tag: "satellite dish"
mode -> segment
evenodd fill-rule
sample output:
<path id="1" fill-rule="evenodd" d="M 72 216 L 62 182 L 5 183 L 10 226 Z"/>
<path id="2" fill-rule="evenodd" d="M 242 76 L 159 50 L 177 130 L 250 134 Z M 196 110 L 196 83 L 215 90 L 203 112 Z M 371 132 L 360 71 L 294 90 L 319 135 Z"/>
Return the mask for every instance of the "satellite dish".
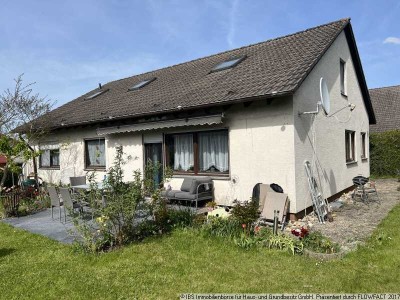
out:
<path id="1" fill-rule="evenodd" d="M 320 82 L 320 92 L 321 104 L 324 111 L 327 116 L 330 112 L 330 99 L 327 85 L 325 79 L 321 77 Z"/>

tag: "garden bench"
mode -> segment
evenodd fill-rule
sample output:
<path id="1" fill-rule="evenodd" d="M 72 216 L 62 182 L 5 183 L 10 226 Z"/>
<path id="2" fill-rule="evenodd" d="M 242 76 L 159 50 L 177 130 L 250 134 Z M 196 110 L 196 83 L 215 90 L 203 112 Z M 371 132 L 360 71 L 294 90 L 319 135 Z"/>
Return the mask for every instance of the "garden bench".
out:
<path id="1" fill-rule="evenodd" d="M 196 209 L 198 206 L 198 201 L 209 201 L 213 199 L 213 180 L 209 177 L 185 177 L 180 189 L 181 190 L 174 190 L 170 189 L 165 191 L 162 191 L 161 196 L 169 200 L 182 201 L 186 201 L 191 203 L 189 204 L 195 203 Z"/>

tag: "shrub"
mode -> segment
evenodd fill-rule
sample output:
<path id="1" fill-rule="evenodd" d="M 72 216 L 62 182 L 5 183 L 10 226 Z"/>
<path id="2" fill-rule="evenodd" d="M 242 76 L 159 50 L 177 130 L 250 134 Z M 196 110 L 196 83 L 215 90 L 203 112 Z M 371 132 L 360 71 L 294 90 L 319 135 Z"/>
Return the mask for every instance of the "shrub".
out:
<path id="1" fill-rule="evenodd" d="M 245 224 L 247 229 L 248 227 L 249 231 L 252 225 L 259 217 L 259 206 L 257 201 L 248 201 L 240 202 L 235 200 L 234 202 L 234 206 L 231 211 L 231 215 L 233 219 L 237 220 L 240 224 Z"/>
<path id="2" fill-rule="evenodd" d="M 277 235 L 270 235 L 265 241 L 266 246 L 271 249 L 276 249 L 284 251 L 287 251 L 293 255 L 297 254 L 301 254 L 303 251 L 304 245 L 302 241 L 293 237 L 286 235 L 282 233 L 278 233 Z"/>
<path id="3" fill-rule="evenodd" d="M 400 130 L 394 130 L 380 133 L 370 133 L 370 157 L 371 173 L 375 176 L 400 176 Z"/>
<path id="4" fill-rule="evenodd" d="M 108 171 L 103 183 L 106 197 L 106 206 L 101 205 L 98 200 L 103 196 L 95 181 L 96 176 L 94 172 L 88 174 L 88 180 L 91 188 L 87 198 L 92 210 L 92 215 L 96 217 L 93 222 L 83 219 L 75 213 L 73 220 L 76 228 L 82 238 L 76 242 L 81 249 L 88 252 L 95 252 L 107 250 L 114 247 L 118 247 L 133 241 L 139 241 L 148 236 L 167 233 L 174 228 L 192 225 L 194 216 L 190 210 L 175 211 L 167 208 L 165 201 L 160 196 L 160 187 L 154 185 L 153 175 L 158 172 L 159 165 L 153 166 L 150 161 L 146 164 L 145 173 L 142 180 L 140 171 L 134 171 L 134 181 L 127 183 L 123 182 L 124 173 L 122 167 L 126 162 L 123 156 L 122 147 L 117 147 L 113 165 Z"/>
<path id="5" fill-rule="evenodd" d="M 243 231 L 240 221 L 231 217 L 226 218 L 214 217 L 210 217 L 206 223 L 200 229 L 204 237 L 205 236 L 214 236 L 219 237 L 232 238 L 239 237 Z"/>
<path id="6" fill-rule="evenodd" d="M 340 251 L 340 246 L 336 243 L 333 242 L 328 238 L 322 235 L 323 234 L 317 231 L 314 231 L 305 236 L 302 240 L 304 247 L 315 252 L 326 253 L 336 253 Z"/>

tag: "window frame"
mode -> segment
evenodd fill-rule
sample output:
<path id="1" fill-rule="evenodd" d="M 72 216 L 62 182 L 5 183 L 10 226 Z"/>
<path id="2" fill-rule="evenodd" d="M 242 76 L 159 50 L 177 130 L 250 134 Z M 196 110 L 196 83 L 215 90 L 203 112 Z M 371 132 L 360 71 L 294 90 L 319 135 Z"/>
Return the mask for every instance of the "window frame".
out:
<path id="1" fill-rule="evenodd" d="M 237 56 L 220 62 L 215 65 L 214 66 L 210 71 L 210 73 L 218 72 L 221 71 L 233 68 L 235 67 L 248 57 L 245 55 L 241 55 L 243 56 Z M 232 62 L 232 61 L 236 61 L 235 62 L 228 66 L 218 68 L 218 66 L 222 65 L 223 63 Z"/>
<path id="2" fill-rule="evenodd" d="M 106 169 L 106 147 L 105 138 L 88 138 L 84 139 L 84 170 L 94 170 L 105 171 Z M 98 140 L 103 140 L 104 142 L 104 157 L 105 165 L 97 166 L 88 165 L 89 160 L 88 157 L 88 151 L 87 142 L 90 141 L 100 141 Z"/>
<path id="3" fill-rule="evenodd" d="M 345 130 L 345 153 L 346 163 L 349 164 L 357 162 L 356 159 L 355 153 L 356 153 L 355 145 L 356 141 L 355 135 L 355 131 L 351 130 Z M 349 146 L 348 144 L 349 142 Z"/>
<path id="4" fill-rule="evenodd" d="M 228 128 L 219 128 L 221 129 L 205 130 L 190 131 L 184 132 L 168 133 L 164 134 L 163 138 L 163 142 L 164 160 L 165 161 L 164 166 L 171 167 L 170 162 L 170 155 L 169 157 L 170 152 L 168 140 L 170 136 L 176 135 L 193 134 L 193 171 L 177 171 L 173 170 L 173 175 L 180 175 L 199 176 L 222 177 L 230 177 L 230 165 L 231 167 L 230 158 L 230 147 L 229 132 Z M 198 140 L 198 133 L 218 132 L 219 131 L 227 133 L 228 141 L 228 171 L 224 172 L 199 172 L 199 163 Z"/>
<path id="5" fill-rule="evenodd" d="M 346 84 L 347 80 L 346 63 L 347 62 L 342 59 L 340 59 L 339 75 L 340 79 L 340 91 L 341 95 L 347 97 L 347 86 Z"/>
<path id="6" fill-rule="evenodd" d="M 49 166 L 46 166 L 42 165 L 42 154 L 40 154 L 39 159 L 39 169 L 54 169 L 59 170 L 60 168 L 60 149 L 58 148 L 56 149 L 41 149 L 41 151 L 49 151 L 50 153 L 50 162 Z M 56 152 L 57 150 L 59 157 L 59 164 L 53 164 L 53 160 L 52 153 Z"/>
<path id="7" fill-rule="evenodd" d="M 361 151 L 361 159 L 364 160 L 368 159 L 367 152 L 367 145 L 366 141 L 367 133 L 365 132 L 361 132 L 360 135 Z"/>

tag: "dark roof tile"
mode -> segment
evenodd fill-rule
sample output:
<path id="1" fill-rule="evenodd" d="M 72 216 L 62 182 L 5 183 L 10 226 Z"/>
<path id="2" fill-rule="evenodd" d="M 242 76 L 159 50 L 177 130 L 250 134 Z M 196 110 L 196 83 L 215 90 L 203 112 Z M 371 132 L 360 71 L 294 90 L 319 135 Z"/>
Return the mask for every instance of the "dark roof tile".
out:
<path id="1" fill-rule="evenodd" d="M 259 96 L 269 96 L 293 93 L 301 83 L 338 35 L 349 23 L 349 19 L 343 19 L 338 21 L 323 25 L 293 34 L 191 61 L 104 84 L 102 88 L 110 91 L 89 100 L 84 99 L 98 90 L 93 90 L 62 106 L 49 113 L 48 119 L 53 120 L 52 127 L 61 127 L 61 122 L 68 126 L 101 121 L 108 119 L 110 115 L 115 118 L 124 118 L 152 113 L 158 113 L 177 110 L 178 105 L 185 109 L 226 103 Z M 210 72 L 215 65 L 229 59 L 243 55 L 247 57 L 234 68 L 216 72 Z M 133 91 L 127 90 L 135 84 L 152 77 L 158 78 L 144 87 Z"/>
<path id="2" fill-rule="evenodd" d="M 400 85 L 394 86 L 380 88 L 370 89 L 369 91 L 371 100 L 376 117 L 376 125 L 370 125 L 371 132 L 382 132 L 390 130 L 400 129 Z"/>

